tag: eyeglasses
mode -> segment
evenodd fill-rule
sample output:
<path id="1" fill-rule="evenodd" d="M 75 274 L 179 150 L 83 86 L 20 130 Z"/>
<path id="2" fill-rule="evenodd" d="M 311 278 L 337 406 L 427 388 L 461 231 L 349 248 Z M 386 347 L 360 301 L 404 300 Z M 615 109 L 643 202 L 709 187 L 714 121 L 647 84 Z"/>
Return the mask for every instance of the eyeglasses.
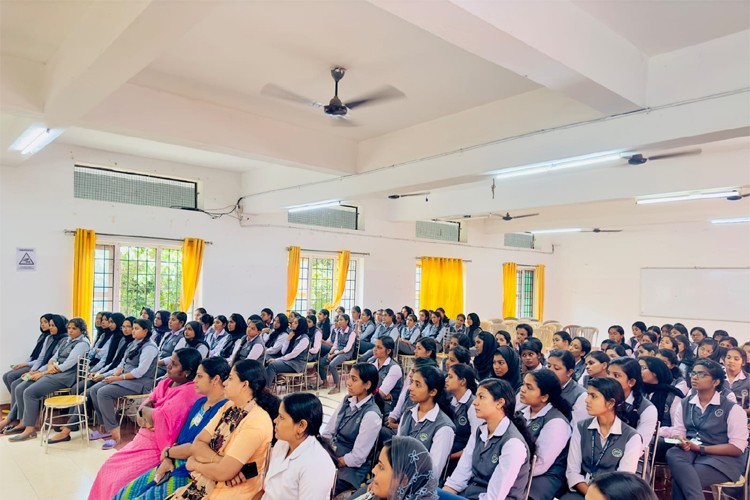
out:
<path id="1" fill-rule="evenodd" d="M 703 371 L 693 371 L 689 372 L 690 377 L 693 377 L 701 379 L 709 376 L 711 375 L 707 372 Z"/>

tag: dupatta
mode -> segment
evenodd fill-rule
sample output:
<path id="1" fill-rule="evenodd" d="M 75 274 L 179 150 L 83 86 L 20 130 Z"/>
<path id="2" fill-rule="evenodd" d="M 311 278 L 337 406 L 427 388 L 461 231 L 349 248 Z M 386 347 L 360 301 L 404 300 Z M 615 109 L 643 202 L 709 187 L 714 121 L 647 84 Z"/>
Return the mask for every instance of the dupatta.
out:
<path id="1" fill-rule="evenodd" d="M 191 381 L 178 386 L 173 386 L 173 380 L 165 379 L 156 386 L 149 399 L 154 402 L 152 417 L 154 425 L 153 434 L 158 450 L 162 450 L 175 442 L 188 417 L 188 413 L 185 409 L 192 406 L 200 396 L 195 390 L 194 383 Z M 143 429 L 138 432 L 150 432 Z"/>

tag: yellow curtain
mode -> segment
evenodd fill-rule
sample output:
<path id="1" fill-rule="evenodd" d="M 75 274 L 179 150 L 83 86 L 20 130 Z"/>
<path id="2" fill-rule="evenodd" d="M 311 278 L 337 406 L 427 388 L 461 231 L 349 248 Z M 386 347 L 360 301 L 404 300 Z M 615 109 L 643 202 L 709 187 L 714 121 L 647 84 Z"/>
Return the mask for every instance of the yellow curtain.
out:
<path id="1" fill-rule="evenodd" d="M 286 307 L 288 312 L 289 311 L 293 310 L 298 288 L 300 269 L 300 247 L 296 246 L 290 246 L 288 253 L 287 291 Z"/>
<path id="2" fill-rule="evenodd" d="M 200 275 L 205 244 L 204 240 L 193 238 L 185 238 L 182 247 L 182 277 L 180 301 L 180 311 L 188 311 L 193 301 Z"/>
<path id="3" fill-rule="evenodd" d="M 334 294 L 332 302 L 324 307 L 330 311 L 339 305 L 343 296 L 350 262 L 350 251 L 346 250 L 338 251 L 338 260 L 334 282 Z"/>
<path id="4" fill-rule="evenodd" d="M 503 318 L 516 317 L 516 305 L 517 283 L 517 278 L 516 274 L 517 270 L 517 264 L 513 262 L 503 263 L 503 306 L 502 308 Z"/>
<path id="5" fill-rule="evenodd" d="M 463 292 L 463 260 L 457 259 L 430 257 L 421 257 L 420 307 L 424 309 L 433 310 L 439 307 L 443 307 L 448 317 L 455 318 L 457 314 L 464 313 Z"/>
<path id="6" fill-rule="evenodd" d="M 535 297 L 535 302 L 537 306 L 537 314 L 536 318 L 541 322 L 543 321 L 544 305 L 545 270 L 545 265 L 537 265 L 535 268 L 535 280 L 536 284 Z"/>
<path id="7" fill-rule="evenodd" d="M 94 277 L 94 261 L 96 242 L 96 235 L 94 231 L 85 229 L 77 228 L 75 235 L 75 244 L 73 274 L 73 303 L 72 310 L 73 316 L 82 318 L 89 323 L 92 317 Z M 89 332 L 94 329 L 90 326 Z"/>

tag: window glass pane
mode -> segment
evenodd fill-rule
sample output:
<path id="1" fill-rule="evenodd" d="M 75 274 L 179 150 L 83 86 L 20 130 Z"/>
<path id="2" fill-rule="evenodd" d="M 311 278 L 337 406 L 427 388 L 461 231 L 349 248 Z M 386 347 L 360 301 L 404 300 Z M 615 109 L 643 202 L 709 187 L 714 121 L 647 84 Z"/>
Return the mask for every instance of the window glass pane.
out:
<path id="1" fill-rule="evenodd" d="M 355 305 L 356 295 L 357 265 L 357 260 L 350 259 L 346 282 L 341 304 L 349 314 Z"/>
<path id="2" fill-rule="evenodd" d="M 333 271 L 334 273 L 333 259 L 317 258 L 311 258 L 310 285 L 310 294 L 309 307 L 319 310 L 332 300 L 333 294 Z"/>
<path id="3" fill-rule="evenodd" d="M 416 270 L 415 293 L 415 310 L 419 312 L 420 306 L 420 302 L 421 280 L 421 265 L 417 263 Z"/>
<path id="4" fill-rule="evenodd" d="M 113 265 L 114 251 L 114 245 L 96 245 L 95 252 L 94 280 L 93 297 L 91 316 L 88 320 L 90 326 L 90 330 L 93 331 L 96 314 L 101 311 L 112 311 L 113 307 L 113 293 L 114 269 Z"/>

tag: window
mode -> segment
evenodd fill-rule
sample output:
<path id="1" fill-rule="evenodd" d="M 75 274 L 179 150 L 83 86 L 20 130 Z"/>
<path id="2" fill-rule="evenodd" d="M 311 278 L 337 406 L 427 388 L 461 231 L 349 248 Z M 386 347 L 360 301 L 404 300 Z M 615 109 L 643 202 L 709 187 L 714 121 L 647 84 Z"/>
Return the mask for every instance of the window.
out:
<path id="1" fill-rule="evenodd" d="M 340 205 L 338 206 L 313 209 L 291 212 L 288 213 L 288 223 L 320 226 L 332 228 L 356 230 L 359 229 L 359 211 L 357 206 Z"/>
<path id="2" fill-rule="evenodd" d="M 98 311 L 120 312 L 128 316 L 139 316 L 142 307 L 147 306 L 155 310 L 164 309 L 171 311 L 178 310 L 181 290 L 181 248 L 166 246 L 140 246 L 114 243 L 96 245 L 92 321 Z"/>
<path id="3" fill-rule="evenodd" d="M 462 241 L 462 228 L 460 222 L 448 221 L 416 221 L 416 237 L 420 238 L 456 242 Z"/>
<path id="4" fill-rule="evenodd" d="M 337 258 L 308 256 L 301 256 L 300 261 L 300 271 L 297 294 L 294 305 L 294 310 L 303 313 L 309 309 L 319 310 L 333 301 L 333 295 L 334 277 Z M 349 312 L 356 302 L 357 278 L 357 259 L 350 259 L 344 292 L 340 304 Z"/>
<path id="5" fill-rule="evenodd" d="M 532 249 L 534 248 L 534 235 L 529 233 L 504 233 L 504 246 L 509 247 L 523 248 Z"/>
<path id="6" fill-rule="evenodd" d="M 534 317 L 534 310 L 535 306 L 534 301 L 535 272 L 534 268 L 519 268 L 517 270 L 517 282 L 516 307 L 518 318 L 527 318 Z"/>
<path id="7" fill-rule="evenodd" d="M 421 281 L 421 264 L 417 263 L 416 269 L 415 292 L 415 311 L 420 311 L 420 303 Z"/>
<path id="8" fill-rule="evenodd" d="M 171 208 L 198 208 L 197 201 L 198 191 L 196 182 L 157 176 L 120 171 L 103 168 L 77 165 L 74 168 L 74 194 L 76 198 L 90 199 L 94 200 Z"/>

